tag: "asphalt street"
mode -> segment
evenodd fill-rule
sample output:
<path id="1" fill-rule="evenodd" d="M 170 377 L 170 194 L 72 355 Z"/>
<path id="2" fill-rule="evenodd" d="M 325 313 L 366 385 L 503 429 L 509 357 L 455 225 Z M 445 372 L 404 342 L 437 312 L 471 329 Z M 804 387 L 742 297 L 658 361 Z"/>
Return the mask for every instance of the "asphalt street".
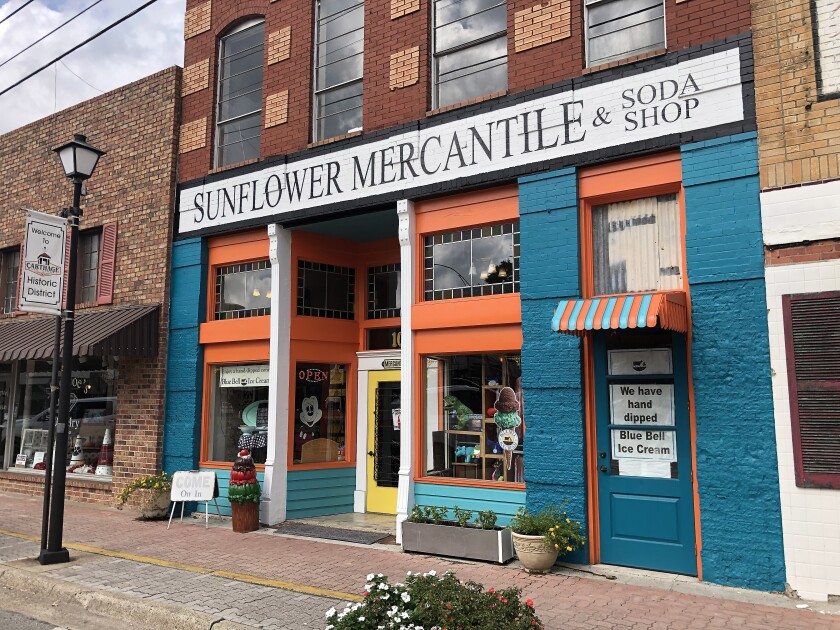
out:
<path id="1" fill-rule="evenodd" d="M 55 626 L 12 612 L 2 609 L 2 604 L 0 604 L 0 630 L 55 630 Z"/>

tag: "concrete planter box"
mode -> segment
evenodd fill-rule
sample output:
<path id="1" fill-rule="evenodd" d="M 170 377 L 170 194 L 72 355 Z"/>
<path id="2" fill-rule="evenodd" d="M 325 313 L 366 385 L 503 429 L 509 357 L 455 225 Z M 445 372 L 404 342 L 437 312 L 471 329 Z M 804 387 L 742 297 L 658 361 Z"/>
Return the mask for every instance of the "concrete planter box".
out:
<path id="1" fill-rule="evenodd" d="M 511 534 L 509 529 L 484 530 L 477 528 L 454 525 L 416 523 L 405 521 L 402 525 L 402 546 L 404 551 L 414 552 L 492 562 L 503 564 L 511 560 L 514 556 Z"/>

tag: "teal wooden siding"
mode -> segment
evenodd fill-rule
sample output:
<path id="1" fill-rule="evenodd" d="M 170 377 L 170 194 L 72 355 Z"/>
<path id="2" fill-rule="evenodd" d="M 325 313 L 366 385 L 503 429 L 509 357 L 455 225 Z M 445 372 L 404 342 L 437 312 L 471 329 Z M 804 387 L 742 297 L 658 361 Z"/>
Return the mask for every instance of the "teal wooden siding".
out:
<path id="1" fill-rule="evenodd" d="M 287 518 L 289 519 L 354 512 L 355 468 L 331 468 L 288 472 L 287 509 Z"/>
<path id="2" fill-rule="evenodd" d="M 217 501 L 223 516 L 231 516 L 231 508 L 230 503 L 227 498 L 230 474 L 230 470 L 223 470 L 206 468 L 202 468 L 201 471 L 207 471 L 214 472 L 218 480 L 220 495 Z M 257 478 L 261 485 L 263 485 L 264 473 L 258 471 Z M 216 514 L 215 507 L 211 501 L 210 508 L 210 515 Z M 203 513 L 205 507 L 201 504 L 197 504 L 198 506 L 197 510 Z"/>
<path id="3" fill-rule="evenodd" d="M 473 511 L 486 510 L 494 510 L 498 516 L 497 525 L 507 525 L 519 507 L 525 504 L 526 493 L 522 490 L 507 490 L 491 488 L 479 488 L 434 484 L 415 483 L 415 505 L 447 507 L 450 511 L 448 517 L 452 516 L 451 510 L 455 506 Z"/>

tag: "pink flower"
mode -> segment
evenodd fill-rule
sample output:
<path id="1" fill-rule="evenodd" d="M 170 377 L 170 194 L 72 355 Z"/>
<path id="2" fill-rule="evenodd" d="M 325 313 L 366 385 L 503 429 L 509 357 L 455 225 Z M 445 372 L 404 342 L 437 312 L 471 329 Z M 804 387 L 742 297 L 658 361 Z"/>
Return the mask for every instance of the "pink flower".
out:
<path id="1" fill-rule="evenodd" d="M 534 603 L 533 600 L 529 599 L 525 602 L 527 606 L 532 608 L 534 607 Z"/>

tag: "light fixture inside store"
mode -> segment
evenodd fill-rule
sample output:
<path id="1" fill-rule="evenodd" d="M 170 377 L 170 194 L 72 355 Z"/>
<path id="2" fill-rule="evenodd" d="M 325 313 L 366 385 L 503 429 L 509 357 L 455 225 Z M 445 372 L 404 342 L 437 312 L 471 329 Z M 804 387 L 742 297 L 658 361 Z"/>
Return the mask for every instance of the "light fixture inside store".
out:
<path id="1" fill-rule="evenodd" d="M 253 293 L 251 294 L 255 297 L 259 297 L 261 294 L 259 290 L 258 289 L 254 289 Z"/>
<path id="2" fill-rule="evenodd" d="M 267 292 L 265 297 L 269 299 L 272 297 L 272 293 L 270 292 L 271 291 Z"/>
<path id="3" fill-rule="evenodd" d="M 498 276 L 500 278 L 505 278 L 507 277 L 507 273 L 505 269 L 501 269 L 500 271 L 499 269 Z"/>

